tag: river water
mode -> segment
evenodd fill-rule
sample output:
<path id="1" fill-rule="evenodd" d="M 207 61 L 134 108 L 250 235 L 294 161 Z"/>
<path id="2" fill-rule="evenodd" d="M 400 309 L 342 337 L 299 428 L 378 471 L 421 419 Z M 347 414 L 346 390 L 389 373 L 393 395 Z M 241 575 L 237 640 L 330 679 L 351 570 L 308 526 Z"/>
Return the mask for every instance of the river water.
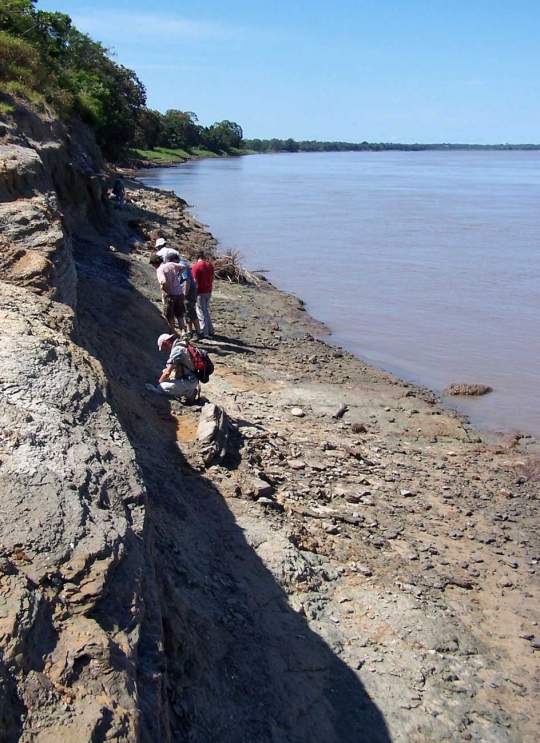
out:
<path id="1" fill-rule="evenodd" d="M 474 424 L 503 431 L 520 430 L 540 436 L 540 152 L 450 152 L 319 153 L 266 155 L 194 161 L 174 168 L 144 171 L 141 178 L 149 185 L 172 190 L 193 205 L 192 213 L 208 226 L 223 248 L 240 249 L 248 270 L 266 269 L 270 281 L 305 300 L 308 312 L 330 326 L 333 341 L 373 364 L 439 391 L 452 382 L 474 382 L 492 385 L 494 392 L 481 398 L 452 400 L 452 404 L 469 414 Z"/>

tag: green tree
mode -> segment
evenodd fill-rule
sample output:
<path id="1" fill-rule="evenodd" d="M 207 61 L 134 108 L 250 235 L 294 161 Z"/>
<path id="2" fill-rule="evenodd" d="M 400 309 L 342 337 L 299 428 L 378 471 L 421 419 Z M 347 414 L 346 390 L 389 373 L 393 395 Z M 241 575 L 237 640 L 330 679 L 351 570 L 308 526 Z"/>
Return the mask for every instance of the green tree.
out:
<path id="1" fill-rule="evenodd" d="M 243 139 L 243 132 L 241 127 L 235 122 L 224 120 L 225 121 L 215 123 L 211 126 L 204 129 L 202 133 L 203 142 L 206 147 L 216 152 L 222 151 L 226 151 L 232 148 L 241 148 Z"/>
<path id="2" fill-rule="evenodd" d="M 40 94 L 66 118 L 76 111 L 94 126 L 98 140 L 108 156 L 115 156 L 133 142 L 146 101 L 145 88 L 134 72 L 114 62 L 104 47 L 73 27 L 70 17 L 65 14 L 36 10 L 32 0 L 0 0 L 0 81 L 7 92 L 31 97 L 36 93 Z"/>
<path id="3" fill-rule="evenodd" d="M 43 75 L 40 68 L 40 56 L 31 39 L 25 37 L 32 31 L 34 23 L 33 18 L 34 9 L 31 0 L 1 0 L 0 5 L 0 80 L 7 91 L 17 93 L 26 87 L 32 88 L 35 80 L 42 82 Z"/>
<path id="4" fill-rule="evenodd" d="M 243 134 L 243 130 L 238 123 L 225 120 L 216 125 L 219 135 L 226 148 L 239 148 L 242 146 Z"/>
<path id="5" fill-rule="evenodd" d="M 288 152 L 298 152 L 298 144 L 292 138 L 288 138 L 283 144 L 283 149 Z"/>
<path id="6" fill-rule="evenodd" d="M 163 116 L 160 112 L 150 109 L 142 108 L 136 126 L 134 141 L 134 146 L 143 149 L 154 149 L 162 142 L 163 136 Z"/>
<path id="7" fill-rule="evenodd" d="M 32 29 L 34 25 L 34 4 L 35 0 L 2 0 L 0 4 L 0 30 L 19 37 L 28 34 Z"/>
<path id="8" fill-rule="evenodd" d="M 184 149 L 196 146 L 201 143 L 201 128 L 198 124 L 198 119 L 195 113 L 169 109 L 163 117 L 163 129 L 161 143 L 163 146 L 175 149 Z"/>
<path id="9" fill-rule="evenodd" d="M 33 86 L 34 82 L 42 77 L 39 55 L 32 45 L 20 38 L 12 36 L 4 31 L 0 31 L 0 79 L 4 84 L 5 89 L 10 92 L 16 93 Z"/>

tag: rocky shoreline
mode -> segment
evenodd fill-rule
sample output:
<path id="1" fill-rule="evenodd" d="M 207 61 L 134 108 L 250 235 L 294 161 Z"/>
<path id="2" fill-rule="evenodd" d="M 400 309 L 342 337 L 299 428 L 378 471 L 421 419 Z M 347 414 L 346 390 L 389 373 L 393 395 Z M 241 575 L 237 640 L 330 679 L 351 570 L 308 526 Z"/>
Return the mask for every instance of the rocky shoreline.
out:
<path id="1" fill-rule="evenodd" d="M 498 437 L 473 430 L 460 415 L 444 408 L 432 393 L 377 370 L 319 339 L 326 330 L 306 314 L 300 301 L 261 280 L 256 286 L 217 281 L 211 308 L 218 336 L 204 345 L 217 367 L 199 405 L 188 407 L 145 391 L 164 364 L 155 340 L 164 329 L 154 271 L 148 264 L 153 238 L 163 234 L 178 242 L 190 258 L 199 247 L 216 250 L 214 238 L 186 213 L 183 200 L 128 179 L 126 209 L 112 212 L 99 196 L 99 161 L 80 160 L 80 181 L 94 197 L 71 202 L 58 179 L 45 182 L 34 153 L 45 162 L 53 137 L 41 134 L 30 145 L 9 132 L 1 216 L 5 239 L 2 245 L 2 520 L 0 524 L 0 718 L 5 742 L 168 741 L 321 743 L 471 741 L 487 743 L 532 743 L 538 735 L 539 639 L 538 444 L 534 440 Z"/>
<path id="2" fill-rule="evenodd" d="M 204 391 L 205 398 L 223 408 L 232 425 L 227 457 L 221 464 L 205 465 L 196 436 L 199 410 L 149 398 L 148 404 L 166 408 L 177 420 L 176 443 L 188 466 L 203 473 L 226 503 L 235 520 L 293 608 L 355 676 L 364 695 L 374 701 L 385 723 L 375 740 L 416 741 L 451 740 L 504 741 L 533 740 L 537 723 L 534 701 L 538 690 L 538 592 L 536 568 L 540 553 L 537 530 L 538 484 L 526 479 L 525 470 L 538 448 L 533 439 L 512 440 L 477 432 L 458 413 L 443 409 L 434 394 L 374 369 L 344 351 L 315 338 L 325 330 L 304 312 L 300 301 L 263 282 L 258 288 L 218 283 L 212 305 L 220 337 L 205 346 L 216 361 L 217 372 Z M 199 226 L 192 222 L 188 230 L 169 222 L 185 247 L 202 243 Z M 232 602 L 241 625 L 250 620 L 238 608 L 247 609 L 249 594 Z M 153 208 L 158 215 L 173 197 L 153 192 Z M 143 199 L 148 209 L 148 193 L 140 189 L 133 200 Z M 144 291 L 155 300 L 152 276 Z"/>

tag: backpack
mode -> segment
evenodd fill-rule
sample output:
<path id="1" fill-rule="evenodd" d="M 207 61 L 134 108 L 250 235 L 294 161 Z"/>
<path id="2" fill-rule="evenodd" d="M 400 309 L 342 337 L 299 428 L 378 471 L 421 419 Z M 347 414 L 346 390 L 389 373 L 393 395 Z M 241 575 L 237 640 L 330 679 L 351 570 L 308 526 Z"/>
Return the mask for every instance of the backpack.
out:
<path id="1" fill-rule="evenodd" d="M 120 195 L 124 190 L 124 186 L 122 181 L 121 179 L 117 179 L 114 183 L 112 190 L 112 193 L 116 196 Z"/>
<path id="2" fill-rule="evenodd" d="M 214 365 L 206 351 L 193 347 L 189 342 L 186 344 L 194 365 L 194 372 L 200 382 L 204 384 L 208 382 L 210 377 L 214 370 Z"/>

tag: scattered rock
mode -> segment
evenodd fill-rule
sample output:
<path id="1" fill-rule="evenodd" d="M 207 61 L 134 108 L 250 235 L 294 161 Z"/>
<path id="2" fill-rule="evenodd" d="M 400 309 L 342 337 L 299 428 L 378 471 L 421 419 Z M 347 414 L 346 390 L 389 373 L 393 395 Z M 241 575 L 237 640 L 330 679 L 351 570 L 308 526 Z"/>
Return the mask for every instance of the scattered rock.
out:
<path id="1" fill-rule="evenodd" d="M 293 469 L 296 470 L 300 470 L 305 469 L 307 463 L 302 460 L 296 459 L 290 459 L 292 460 L 287 460 L 287 464 Z"/>
<path id="2" fill-rule="evenodd" d="M 357 571 L 366 577 L 369 577 L 373 575 L 371 569 L 366 566 L 357 564 Z"/>
<path id="3" fill-rule="evenodd" d="M 262 496 L 262 497 L 257 498 L 257 502 L 259 505 L 268 506 L 281 510 L 281 506 L 272 499 L 267 497 Z"/>
<path id="4" fill-rule="evenodd" d="M 414 497 L 416 494 L 416 492 L 410 490 L 404 489 L 403 488 L 400 492 L 401 496 L 405 498 L 407 498 Z"/>
<path id="5" fill-rule="evenodd" d="M 258 477 L 251 478 L 251 486 L 254 493 L 256 499 L 258 500 L 262 497 L 265 497 L 270 495 L 275 491 L 272 485 Z"/>
<path id="6" fill-rule="evenodd" d="M 3 386 L 0 458 L 8 497 L 2 501 L 0 564 L 0 621 L 3 661 L 0 665 L 0 728 L 11 699 L 26 706 L 15 709 L 13 737 L 87 742 L 105 737 L 127 743 L 147 721 L 158 737 L 205 739 L 212 728 L 228 737 L 255 740 L 269 718 L 286 736 L 317 742 L 358 735 L 377 712 L 373 699 L 395 733 L 434 740 L 518 741 L 538 722 L 531 667 L 540 643 L 532 633 L 515 642 L 518 632 L 534 626 L 530 575 L 540 558 L 535 527 L 538 515 L 537 486 L 528 478 L 516 483 L 519 450 L 492 446 L 472 447 L 472 432 L 444 410 L 426 407 L 435 401 L 331 348 L 303 331 L 314 327 L 305 316 L 296 327 L 287 299 L 268 286 L 259 292 L 222 282 L 213 302 L 223 336 L 259 348 L 255 365 L 229 341 L 220 345 L 215 377 L 203 391 L 209 399 L 228 400 L 243 426 L 240 436 L 231 420 L 221 426 L 208 404 L 202 410 L 196 446 L 197 409 L 156 397 L 150 410 L 128 378 L 134 360 L 154 364 L 139 336 L 149 324 L 140 322 L 138 335 L 125 318 L 143 319 L 145 302 L 157 322 L 155 277 L 146 264 L 149 249 L 157 235 L 189 237 L 175 198 L 167 197 L 176 225 L 151 224 L 153 201 L 163 195 L 140 189 L 137 228 L 147 241 L 135 255 L 114 229 L 95 254 L 85 238 L 75 256 L 85 271 L 63 298 L 79 296 L 76 335 L 70 310 L 59 320 L 63 306 L 32 293 L 27 332 L 17 326 L 4 354 L 8 364 L 20 360 L 25 387 L 16 376 Z M 339 695 L 342 663 L 370 678 L 353 711 L 329 694 L 330 684 Z M 20 320 L 21 292 L 18 286 L 0 312 L 1 343 Z M 226 654 L 228 674 L 210 673 L 210 686 L 186 684 L 185 666 L 209 668 Z M 350 407 L 373 424 L 373 431 L 364 424 L 328 419 L 344 394 L 344 378 Z M 477 630 L 495 627 L 499 605 L 505 633 L 472 649 Z M 519 570 L 520 591 L 492 590 L 502 571 Z M 57 272 L 72 255 L 59 219 L 54 239 L 67 255 L 52 262 Z M 422 415 L 422 430 L 385 425 L 388 413 L 402 423 L 408 415 Z M 63 357 L 68 374 L 50 397 L 45 394 Z M 509 674 L 521 674 L 529 689 L 528 707 L 518 705 L 525 686 L 512 688 Z M 107 318 L 120 284 L 127 312 Z M 289 412 L 295 398 L 306 405 L 308 420 L 295 425 L 290 416 L 304 417 L 301 407 Z M 420 399 L 418 411 L 396 401 L 405 394 Z M 87 338 L 92 356 L 75 349 L 76 336 Z M 512 689 L 511 717 L 500 710 L 508 689 Z M 55 422 L 56 451 L 48 446 L 50 420 Z M 259 710 L 251 706 L 253 688 L 266 705 Z M 142 279 L 149 281 L 132 290 L 124 276 Z M 7 265 L 13 252 L 10 233 L 3 254 Z M 55 320 L 44 331 L 39 322 L 49 311 Z M 484 547 L 471 539 L 493 530 Z M 118 239 L 118 256 L 106 251 L 110 240 Z M 368 518 L 346 505 L 361 502 Z M 207 453 L 207 471 L 203 473 L 198 451 Z M 139 605 L 151 608 L 141 626 Z M 84 385 L 93 374 L 97 379 L 89 394 Z M 108 384 L 119 416 L 109 407 Z M 117 347 L 113 333 L 127 331 Z M 8 231 L 16 220 L 6 219 L 1 226 Z M 59 324 L 65 324 L 66 334 L 55 336 Z M 478 694 L 481 676 L 488 693 Z M 275 381 L 286 363 L 288 374 Z M 474 566 L 483 559 L 482 577 Z M 34 221 L 23 214 L 20 226 Z"/>
<path id="7" fill-rule="evenodd" d="M 351 425 L 351 431 L 354 433 L 365 433 L 367 432 L 367 428 L 365 424 L 357 422 L 353 422 Z"/>
<path id="8" fill-rule="evenodd" d="M 478 384 L 452 383 L 443 391 L 443 395 L 448 396 L 457 396 L 461 395 L 466 396 L 480 396 L 492 392 L 492 388 L 490 386 Z"/>

